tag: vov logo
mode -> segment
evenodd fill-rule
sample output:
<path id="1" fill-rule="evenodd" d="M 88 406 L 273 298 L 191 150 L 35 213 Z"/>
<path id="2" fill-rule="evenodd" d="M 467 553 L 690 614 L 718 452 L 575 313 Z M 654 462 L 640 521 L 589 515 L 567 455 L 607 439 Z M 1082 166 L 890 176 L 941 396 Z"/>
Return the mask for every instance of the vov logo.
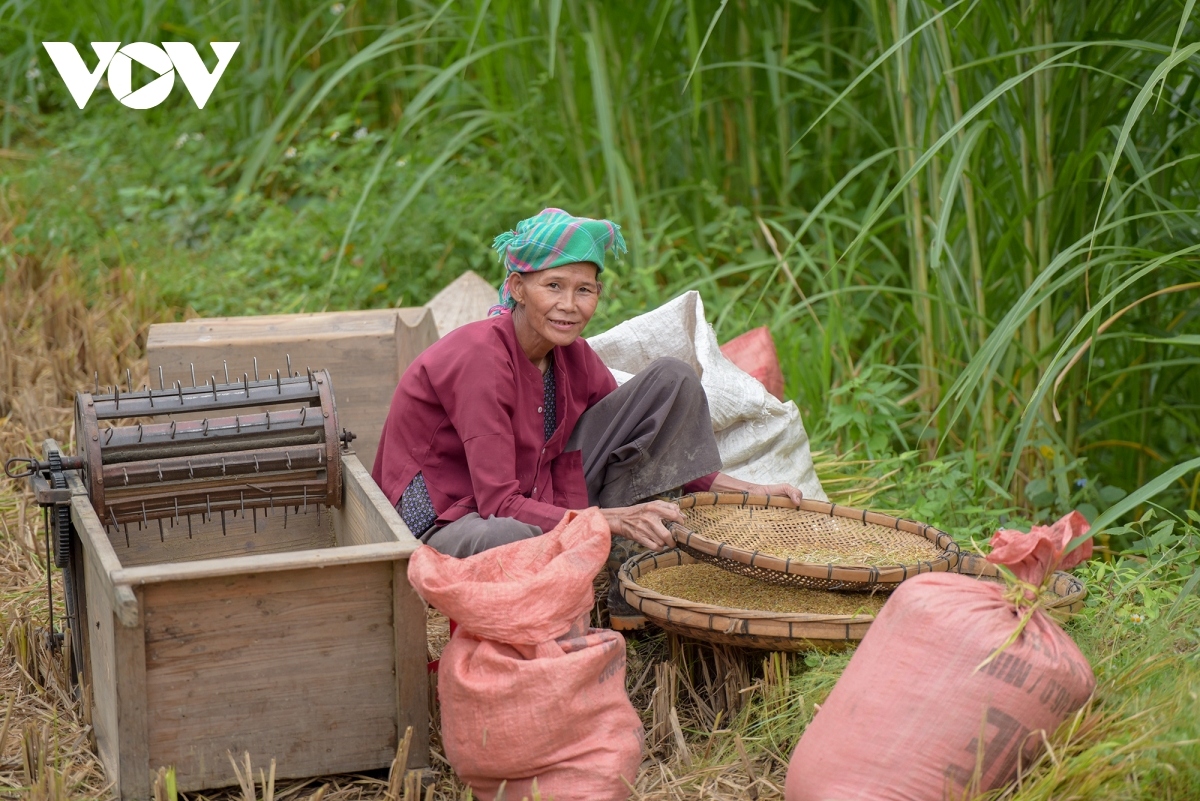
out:
<path id="1" fill-rule="evenodd" d="M 150 109 L 163 102 L 173 89 L 176 71 L 199 109 L 203 109 L 240 43 L 236 42 L 212 42 L 211 47 L 217 58 L 217 64 L 210 74 L 193 44 L 183 42 L 164 42 L 161 47 L 147 42 L 135 42 L 122 46 L 120 42 L 92 42 L 91 46 L 99 60 L 95 70 L 89 70 L 74 45 L 69 42 L 43 42 L 43 45 L 79 108 L 83 109 L 107 69 L 109 89 L 117 100 L 127 107 L 135 109 Z M 160 76 L 135 91 L 132 87 L 132 64 L 135 60 Z"/>

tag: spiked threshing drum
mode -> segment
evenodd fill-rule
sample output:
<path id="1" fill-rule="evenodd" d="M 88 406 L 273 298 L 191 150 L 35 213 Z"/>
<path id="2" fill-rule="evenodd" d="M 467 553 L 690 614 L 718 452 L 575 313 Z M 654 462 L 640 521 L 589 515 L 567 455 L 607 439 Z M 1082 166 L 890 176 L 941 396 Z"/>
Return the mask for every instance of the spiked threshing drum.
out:
<path id="1" fill-rule="evenodd" d="M 341 478 L 336 415 L 330 378 L 323 369 L 285 378 L 280 372 L 268 380 L 252 381 L 247 375 L 239 382 L 187 387 L 178 382 L 172 388 L 100 395 L 79 392 L 76 401 L 76 435 L 84 483 L 97 516 L 106 526 L 127 528 L 131 523 L 147 526 L 169 519 L 173 526 L 198 514 L 206 519 L 249 510 L 257 520 L 258 512 L 298 505 L 302 509 L 341 506 Z"/>

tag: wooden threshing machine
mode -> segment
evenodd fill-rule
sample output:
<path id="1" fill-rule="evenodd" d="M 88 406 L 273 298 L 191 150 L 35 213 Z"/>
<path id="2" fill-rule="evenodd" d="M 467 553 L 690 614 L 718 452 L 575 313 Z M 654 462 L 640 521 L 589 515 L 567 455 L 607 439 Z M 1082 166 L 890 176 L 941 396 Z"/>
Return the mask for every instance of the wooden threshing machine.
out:
<path id="1" fill-rule="evenodd" d="M 339 431 L 332 382 L 324 370 L 297 372 L 281 367 L 270 376 L 163 382 L 159 388 L 76 395 L 76 454 L 47 441 L 42 459 L 9 460 L 10 475 L 30 477 L 39 501 L 50 508 L 54 561 L 63 569 L 72 669 L 86 687 L 100 755 L 121 799 L 149 798 L 156 769 L 174 765 L 179 791 L 190 791 L 234 784 L 230 760 L 248 751 L 256 767 L 275 759 L 278 778 L 388 768 L 407 727 L 414 729 L 409 768 L 428 766 L 428 695 L 424 606 L 406 579 L 408 558 L 418 544 L 350 448 L 351 435 Z"/>

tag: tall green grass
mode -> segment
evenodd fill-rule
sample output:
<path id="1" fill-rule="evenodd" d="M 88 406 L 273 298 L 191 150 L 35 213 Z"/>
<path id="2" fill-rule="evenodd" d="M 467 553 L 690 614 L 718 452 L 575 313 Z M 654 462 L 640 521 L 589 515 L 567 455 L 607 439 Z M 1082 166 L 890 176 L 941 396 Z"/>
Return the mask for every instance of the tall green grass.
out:
<path id="1" fill-rule="evenodd" d="M 209 312 L 420 301 L 464 266 L 497 276 L 486 249 L 488 237 L 544 203 L 619 220 L 632 246 L 596 326 L 612 324 L 687 288 L 699 288 L 722 337 L 765 323 L 776 336 L 789 384 L 811 427 L 864 454 L 972 452 L 970 480 L 1038 518 L 1081 504 L 1093 515 L 1200 453 L 1197 221 L 1198 67 L 1192 0 L 1049 3 L 1035 0 L 858 0 L 854 2 L 587 0 L 302 3 L 288 0 L 39 3 L 12 0 L 0 6 L 4 148 L 57 148 L 142 187 L 110 202 L 134 208 L 122 222 L 99 222 L 87 241 L 112 241 L 109 231 L 151 230 L 163 251 L 190 247 L 218 270 L 231 270 L 254 291 L 220 297 L 223 284 L 177 268 L 160 276 L 181 303 Z M 235 40 L 242 45 L 205 110 L 198 112 L 181 88 L 157 110 L 131 112 L 99 88 L 85 111 L 75 109 L 39 42 L 94 40 Z M 1200 472 L 1173 475 L 1153 500 L 1176 511 L 1196 507 Z M 252 250 L 292 255 L 245 268 Z M 114 191 L 93 175 L 93 197 Z M 187 131 L 206 137 L 175 149 Z"/>

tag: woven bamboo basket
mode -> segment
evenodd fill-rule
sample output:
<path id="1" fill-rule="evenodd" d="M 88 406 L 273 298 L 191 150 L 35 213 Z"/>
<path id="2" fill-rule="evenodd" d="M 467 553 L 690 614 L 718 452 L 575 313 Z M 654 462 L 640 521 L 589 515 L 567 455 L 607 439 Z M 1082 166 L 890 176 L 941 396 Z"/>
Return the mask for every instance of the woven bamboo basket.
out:
<path id="1" fill-rule="evenodd" d="M 957 566 L 960 550 L 950 535 L 928 525 L 873 512 L 804 499 L 798 508 L 787 497 L 777 496 L 706 492 L 686 495 L 677 500 L 687 519 L 687 524 L 668 524 L 679 547 L 693 557 L 766 582 L 822 590 L 890 590 L 907 578 L 923 573 L 948 571 Z M 867 566 L 851 564 L 852 555 L 867 547 L 892 548 L 922 546 L 928 543 L 929 558 L 901 564 Z M 847 555 L 845 562 L 821 564 L 775 554 L 812 546 Z M 766 511 L 755 521 L 754 512 Z"/>
<path id="2" fill-rule="evenodd" d="M 1043 609 L 1057 620 L 1064 621 L 1080 611 L 1083 607 L 1087 592 L 1084 584 L 1080 579 L 1070 574 L 1061 571 L 1055 573 L 1054 578 L 1049 587 L 1049 592 L 1054 598 L 1044 600 Z M 963 553 L 954 570 L 958 573 L 997 583 L 1003 583 L 1004 579 L 997 566 L 989 562 L 982 556 Z"/>
<path id="3" fill-rule="evenodd" d="M 852 646 L 862 639 L 875 616 L 871 615 L 834 615 L 772 612 L 712 606 L 660 594 L 639 584 L 639 578 L 654 570 L 695 563 L 699 561 L 677 548 L 661 553 L 648 552 L 631 558 L 619 569 L 618 578 L 624 600 L 667 632 L 699 640 L 753 649 L 779 651 L 841 650 Z"/>

